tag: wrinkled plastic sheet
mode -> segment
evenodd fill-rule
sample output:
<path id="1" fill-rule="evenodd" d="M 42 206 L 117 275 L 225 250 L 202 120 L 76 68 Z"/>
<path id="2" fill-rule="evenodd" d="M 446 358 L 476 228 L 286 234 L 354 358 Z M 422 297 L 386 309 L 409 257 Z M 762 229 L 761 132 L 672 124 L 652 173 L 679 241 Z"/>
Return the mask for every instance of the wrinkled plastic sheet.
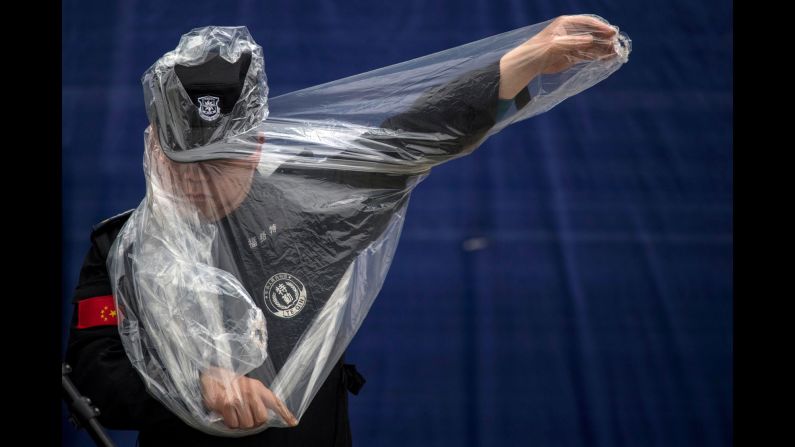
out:
<path id="1" fill-rule="evenodd" d="M 631 41 L 616 28 L 612 37 L 594 35 L 589 28 L 571 29 L 559 40 L 588 36 L 610 50 L 608 56 L 584 54 L 567 69 L 534 76 L 514 98 L 500 98 L 501 59 L 556 23 L 550 20 L 395 65 L 269 99 L 263 54 L 245 27 L 204 27 L 185 34 L 176 48 L 151 65 L 142 78 L 150 126 L 144 131 L 144 168 L 147 194 L 118 235 L 107 260 L 119 313 L 119 330 L 128 356 L 153 395 L 189 425 L 213 435 L 242 436 L 290 424 L 271 407 L 267 423 L 253 428 L 229 428 L 220 414 L 207 408 L 201 380 L 209 376 L 229 384 L 241 375 L 263 382 L 299 420 L 360 326 L 383 283 L 398 243 L 410 194 L 433 166 L 473 152 L 487 138 L 509 125 L 547 111 L 565 99 L 599 83 L 627 62 Z M 242 66 L 239 92 L 200 95 L 208 89 L 197 67 L 219 58 Z M 182 84 L 188 79 L 197 87 L 191 92 Z M 228 393 L 241 393 L 230 385 Z"/>

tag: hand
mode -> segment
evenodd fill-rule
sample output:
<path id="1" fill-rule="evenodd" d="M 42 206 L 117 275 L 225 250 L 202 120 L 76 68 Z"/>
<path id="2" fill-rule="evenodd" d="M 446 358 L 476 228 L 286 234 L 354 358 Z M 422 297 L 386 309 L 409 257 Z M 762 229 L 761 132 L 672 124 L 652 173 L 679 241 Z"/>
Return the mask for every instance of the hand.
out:
<path id="1" fill-rule="evenodd" d="M 244 376 L 237 376 L 230 371 L 213 367 L 201 374 L 201 384 L 204 403 L 207 408 L 222 415 L 226 426 L 233 428 L 251 428 L 262 425 L 268 421 L 268 408 L 272 409 L 277 413 L 291 426 L 296 426 L 299 422 L 279 398 L 260 381 Z"/>
<path id="2" fill-rule="evenodd" d="M 562 72 L 579 62 L 602 59 L 617 56 L 614 45 L 617 29 L 594 17 L 583 15 L 565 15 L 555 19 L 541 31 L 520 46 L 505 54 L 500 61 L 501 78 L 500 89 L 500 98 L 507 99 L 512 98 L 537 75 Z"/>
<path id="3" fill-rule="evenodd" d="M 593 17 L 585 15 L 575 15 L 571 16 L 561 16 L 557 18 L 539 33 L 529 40 L 525 45 L 542 47 L 543 51 L 537 62 L 540 74 L 552 74 L 566 70 L 576 63 L 584 61 L 594 60 L 616 55 L 613 44 L 613 38 L 616 33 L 616 29 Z"/>

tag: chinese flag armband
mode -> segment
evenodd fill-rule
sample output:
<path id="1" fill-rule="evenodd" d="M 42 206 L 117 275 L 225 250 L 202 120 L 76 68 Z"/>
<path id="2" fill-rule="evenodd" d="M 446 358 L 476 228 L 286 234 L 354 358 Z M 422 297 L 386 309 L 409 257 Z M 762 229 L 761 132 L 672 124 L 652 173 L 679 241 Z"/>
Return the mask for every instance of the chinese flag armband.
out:
<path id="1" fill-rule="evenodd" d="M 114 326 L 118 324 L 117 313 L 113 295 L 105 295 L 84 299 L 78 302 L 78 316 L 77 329 L 82 329 L 99 326 Z"/>

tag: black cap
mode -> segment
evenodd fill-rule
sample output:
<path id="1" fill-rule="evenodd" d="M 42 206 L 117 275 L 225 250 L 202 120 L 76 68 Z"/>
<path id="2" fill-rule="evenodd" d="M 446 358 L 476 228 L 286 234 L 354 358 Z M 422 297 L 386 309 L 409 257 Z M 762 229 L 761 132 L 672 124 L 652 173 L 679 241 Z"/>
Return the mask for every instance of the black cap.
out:
<path id="1" fill-rule="evenodd" d="M 173 160 L 183 162 L 232 157 L 251 152 L 253 146 L 240 143 L 246 140 L 239 138 L 254 129 L 267 117 L 267 86 L 261 48 L 253 40 L 245 27 L 207 27 L 195 29 L 183 36 L 177 49 L 166 54 L 145 73 L 142 80 L 149 119 L 156 129 L 160 144 L 165 154 Z"/>

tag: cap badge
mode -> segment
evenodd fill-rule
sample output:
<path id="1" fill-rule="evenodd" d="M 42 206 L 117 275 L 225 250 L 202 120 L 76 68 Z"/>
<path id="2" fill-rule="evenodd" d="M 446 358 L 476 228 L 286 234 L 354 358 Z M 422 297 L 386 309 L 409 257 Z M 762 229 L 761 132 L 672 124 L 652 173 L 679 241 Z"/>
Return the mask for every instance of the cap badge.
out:
<path id="1" fill-rule="evenodd" d="M 204 96 L 198 98 L 199 106 L 199 114 L 201 118 L 207 121 L 215 121 L 220 115 L 220 110 L 218 104 L 220 98 L 213 96 Z"/>

